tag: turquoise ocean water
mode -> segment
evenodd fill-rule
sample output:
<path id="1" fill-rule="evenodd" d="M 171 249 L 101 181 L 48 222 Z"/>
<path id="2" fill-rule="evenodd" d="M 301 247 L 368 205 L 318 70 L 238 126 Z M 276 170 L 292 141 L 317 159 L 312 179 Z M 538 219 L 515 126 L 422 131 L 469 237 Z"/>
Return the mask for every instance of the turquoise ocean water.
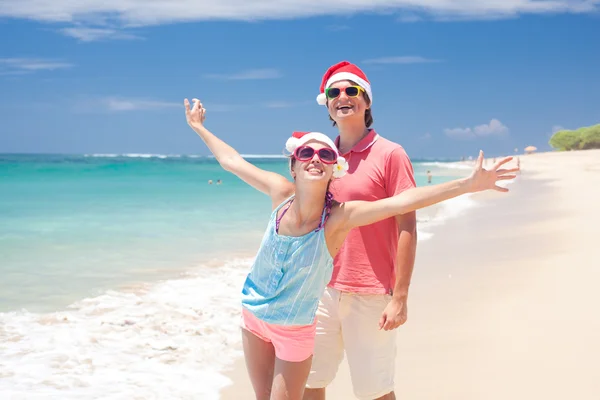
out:
<path id="1" fill-rule="evenodd" d="M 162 398 L 163 389 L 170 399 L 198 395 L 197 379 L 205 381 L 203 394 L 196 398 L 215 398 L 218 388 L 227 383 L 219 370 L 235 356 L 233 346 L 240 339 L 237 324 L 239 291 L 253 254 L 257 249 L 270 213 L 270 199 L 222 169 L 212 158 L 194 156 L 138 155 L 5 155 L 0 155 L 0 398 L 28 398 L 27 393 L 48 394 L 49 398 L 92 398 L 107 388 L 121 394 L 137 393 L 146 398 Z M 465 171 L 445 163 L 413 161 L 418 186 L 426 185 L 426 170 L 431 170 L 436 183 L 464 175 Z M 256 156 L 249 160 L 259 166 L 288 176 L 286 159 Z M 128 378 L 119 380 L 119 373 L 133 371 Z M 464 203 L 455 202 L 454 207 L 464 207 Z M 426 223 L 430 216 L 419 219 Z"/>

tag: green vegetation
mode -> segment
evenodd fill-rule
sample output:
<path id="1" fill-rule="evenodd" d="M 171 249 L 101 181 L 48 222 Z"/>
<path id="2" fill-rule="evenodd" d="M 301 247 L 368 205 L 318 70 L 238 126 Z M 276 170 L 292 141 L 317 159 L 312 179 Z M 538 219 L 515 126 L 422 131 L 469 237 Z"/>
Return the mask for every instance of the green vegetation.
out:
<path id="1" fill-rule="evenodd" d="M 550 139 L 549 144 L 554 148 L 561 151 L 570 150 L 596 149 L 600 148 L 600 124 L 587 127 L 583 127 L 576 130 L 564 130 L 556 132 Z"/>

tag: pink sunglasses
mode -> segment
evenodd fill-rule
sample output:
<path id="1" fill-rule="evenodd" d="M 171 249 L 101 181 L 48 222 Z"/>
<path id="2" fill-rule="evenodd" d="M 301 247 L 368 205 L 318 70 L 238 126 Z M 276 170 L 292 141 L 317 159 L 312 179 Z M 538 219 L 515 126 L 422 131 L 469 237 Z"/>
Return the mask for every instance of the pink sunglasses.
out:
<path id="1" fill-rule="evenodd" d="M 323 163 L 328 164 L 333 164 L 337 162 L 337 156 L 336 152 L 329 148 L 323 148 L 316 150 L 309 146 L 301 146 L 296 149 L 294 153 L 294 157 L 301 162 L 305 162 L 310 160 L 313 158 L 315 153 L 317 153 L 318 157 Z"/>

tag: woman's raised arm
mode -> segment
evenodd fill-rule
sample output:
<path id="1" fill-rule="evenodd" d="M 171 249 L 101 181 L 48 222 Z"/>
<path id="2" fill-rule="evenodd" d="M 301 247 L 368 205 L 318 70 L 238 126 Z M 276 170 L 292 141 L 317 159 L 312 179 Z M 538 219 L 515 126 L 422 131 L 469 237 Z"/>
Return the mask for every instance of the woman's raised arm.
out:
<path id="1" fill-rule="evenodd" d="M 244 181 L 258 190 L 268 195 L 275 201 L 287 196 L 293 191 L 294 185 L 284 177 L 276 173 L 259 168 L 244 159 L 236 150 L 220 139 L 211 132 L 204 126 L 205 114 L 206 111 L 198 99 L 193 99 L 193 106 L 191 109 L 188 99 L 184 100 L 186 117 L 188 124 L 202 139 L 216 158 L 219 163 L 225 170 L 234 174 Z"/>

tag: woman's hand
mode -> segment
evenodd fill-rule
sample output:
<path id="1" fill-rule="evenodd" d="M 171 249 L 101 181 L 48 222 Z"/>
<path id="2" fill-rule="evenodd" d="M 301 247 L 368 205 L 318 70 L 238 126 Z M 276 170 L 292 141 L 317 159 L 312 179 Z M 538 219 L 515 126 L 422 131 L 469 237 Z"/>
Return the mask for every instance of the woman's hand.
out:
<path id="1" fill-rule="evenodd" d="M 513 174 L 520 169 L 519 168 L 501 169 L 498 168 L 513 159 L 513 157 L 506 157 L 499 161 L 489 170 L 483 168 L 483 162 L 484 158 L 482 150 L 480 152 L 474 170 L 467 180 L 468 184 L 469 192 L 477 192 L 491 189 L 502 192 L 508 192 L 508 189 L 497 185 L 497 181 L 513 179 L 517 176 Z"/>
<path id="2" fill-rule="evenodd" d="M 201 101 L 195 98 L 192 100 L 194 104 L 190 110 L 190 104 L 187 98 L 184 101 L 185 110 L 187 123 L 193 128 L 196 127 L 202 127 L 206 117 L 205 115 L 206 111 L 203 107 Z"/>

